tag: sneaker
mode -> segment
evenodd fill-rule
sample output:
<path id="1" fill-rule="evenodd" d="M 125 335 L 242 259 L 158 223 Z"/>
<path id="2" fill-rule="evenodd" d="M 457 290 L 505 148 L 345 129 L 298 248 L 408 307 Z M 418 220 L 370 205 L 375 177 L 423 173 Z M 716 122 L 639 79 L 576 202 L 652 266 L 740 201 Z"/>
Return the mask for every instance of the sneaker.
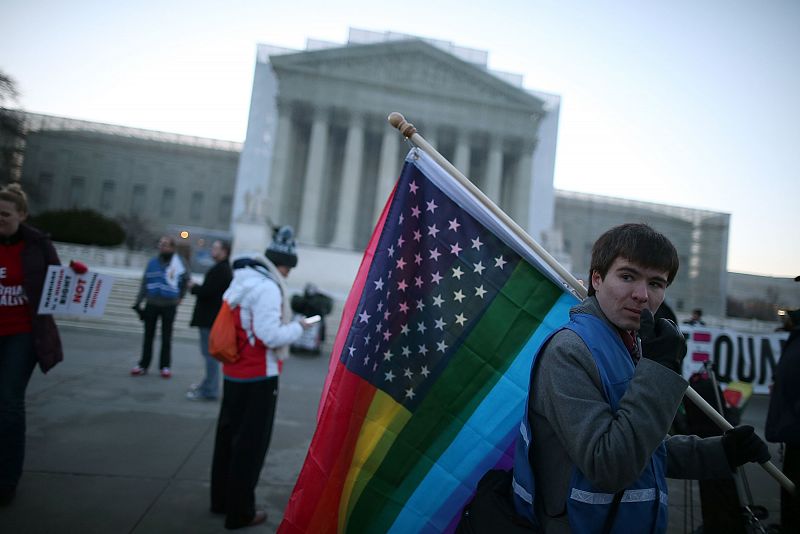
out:
<path id="1" fill-rule="evenodd" d="M 198 383 L 194 383 L 189 386 L 188 391 L 193 392 L 193 391 L 197 391 L 200 387 L 200 384 Z"/>
<path id="2" fill-rule="evenodd" d="M 193 401 L 214 401 L 218 398 L 204 395 L 195 390 L 186 392 L 186 399 Z"/>
<path id="3" fill-rule="evenodd" d="M 138 365 L 137 365 L 131 369 L 130 374 L 133 376 L 142 376 L 146 374 L 147 370 Z"/>
<path id="4" fill-rule="evenodd" d="M 163 367 L 165 368 L 161 368 L 160 375 L 161 373 L 161 377 L 167 379 L 171 377 L 173 375 L 168 367 Z"/>

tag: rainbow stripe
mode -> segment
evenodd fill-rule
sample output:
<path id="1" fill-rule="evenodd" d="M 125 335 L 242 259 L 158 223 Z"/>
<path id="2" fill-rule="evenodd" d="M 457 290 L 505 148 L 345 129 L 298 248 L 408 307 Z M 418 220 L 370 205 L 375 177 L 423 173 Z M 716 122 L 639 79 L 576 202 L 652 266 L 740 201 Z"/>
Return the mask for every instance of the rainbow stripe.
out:
<path id="1" fill-rule="evenodd" d="M 368 532 L 452 532 L 483 473 L 496 466 L 510 466 L 517 427 L 523 414 L 532 358 L 547 335 L 567 320 L 569 307 L 577 301 L 538 266 L 517 256 L 460 203 L 451 205 L 441 197 L 440 181 L 450 178 L 431 171 L 430 162 L 419 163 L 421 153 L 410 156 L 372 236 L 348 300 L 334 346 L 315 433 L 279 531 L 283 533 Z M 464 225 L 464 232 L 481 230 L 481 239 L 502 252 L 500 266 L 490 275 L 458 251 L 448 269 L 474 265 L 481 276 L 474 279 L 492 290 L 458 306 L 473 317 L 461 330 L 451 323 L 441 339 L 448 342 L 439 360 L 416 358 L 432 362 L 432 376 L 418 385 L 413 401 L 403 399 L 400 391 L 380 382 L 389 363 L 366 365 L 372 351 L 365 352 L 365 362 L 352 356 L 358 341 L 371 339 L 366 326 L 381 328 L 375 317 L 365 326 L 367 311 L 375 313 L 368 295 L 378 277 L 383 281 L 383 252 L 403 234 L 396 221 L 404 222 L 415 202 L 418 187 L 439 206 Z M 376 345 L 375 354 L 393 351 L 403 345 L 402 336 L 392 330 L 383 345 Z M 409 313 L 407 324 L 425 323 L 431 317 L 421 309 Z M 464 241 L 456 231 L 442 245 Z M 433 295 L 447 283 L 457 284 L 463 277 L 434 286 Z M 385 300 L 391 304 L 393 292 L 387 291 Z M 405 272 L 394 268 L 395 279 Z M 442 294 L 462 286 L 450 285 Z"/>

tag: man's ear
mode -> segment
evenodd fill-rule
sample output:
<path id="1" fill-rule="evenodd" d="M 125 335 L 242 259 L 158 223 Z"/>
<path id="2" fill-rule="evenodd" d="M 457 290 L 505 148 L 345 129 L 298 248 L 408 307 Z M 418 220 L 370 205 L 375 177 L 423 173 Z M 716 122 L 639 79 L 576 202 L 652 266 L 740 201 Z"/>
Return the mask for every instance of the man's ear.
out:
<path id="1" fill-rule="evenodd" d="M 598 288 L 603 279 L 599 272 L 600 271 L 594 270 L 592 273 L 590 282 L 594 290 L 597 291 Z"/>

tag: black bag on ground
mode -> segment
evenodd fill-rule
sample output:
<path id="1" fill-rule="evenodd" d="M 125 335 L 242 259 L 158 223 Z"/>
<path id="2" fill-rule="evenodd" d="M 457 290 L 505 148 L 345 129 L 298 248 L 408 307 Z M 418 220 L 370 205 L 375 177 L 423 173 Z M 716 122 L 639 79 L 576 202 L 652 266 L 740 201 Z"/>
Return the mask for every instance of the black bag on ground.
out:
<path id="1" fill-rule="evenodd" d="M 529 534 L 536 531 L 532 524 L 516 513 L 513 503 L 512 494 L 512 471 L 489 470 L 478 483 L 476 494 L 470 503 L 465 506 L 456 533 L 461 534 L 481 534 L 485 533 L 496 534 Z"/>

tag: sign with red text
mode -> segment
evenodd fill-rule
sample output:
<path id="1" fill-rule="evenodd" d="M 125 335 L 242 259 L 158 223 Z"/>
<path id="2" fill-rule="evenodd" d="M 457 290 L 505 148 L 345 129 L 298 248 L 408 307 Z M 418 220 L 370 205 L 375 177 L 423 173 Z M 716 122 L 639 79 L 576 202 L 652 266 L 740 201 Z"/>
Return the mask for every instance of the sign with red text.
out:
<path id="1" fill-rule="evenodd" d="M 98 316 L 102 315 L 113 284 L 113 277 L 90 271 L 83 274 L 77 274 L 70 267 L 50 265 L 46 276 L 38 313 L 43 314 Z"/>
<path id="2" fill-rule="evenodd" d="M 696 372 L 701 372 L 705 361 L 710 361 L 720 383 L 739 381 L 752 384 L 754 393 L 769 394 L 769 388 L 773 381 L 773 375 L 783 347 L 788 337 L 788 332 L 760 333 L 744 333 L 724 328 L 681 325 L 681 329 L 687 341 L 688 350 L 683 366 L 683 376 L 687 378 Z"/>

